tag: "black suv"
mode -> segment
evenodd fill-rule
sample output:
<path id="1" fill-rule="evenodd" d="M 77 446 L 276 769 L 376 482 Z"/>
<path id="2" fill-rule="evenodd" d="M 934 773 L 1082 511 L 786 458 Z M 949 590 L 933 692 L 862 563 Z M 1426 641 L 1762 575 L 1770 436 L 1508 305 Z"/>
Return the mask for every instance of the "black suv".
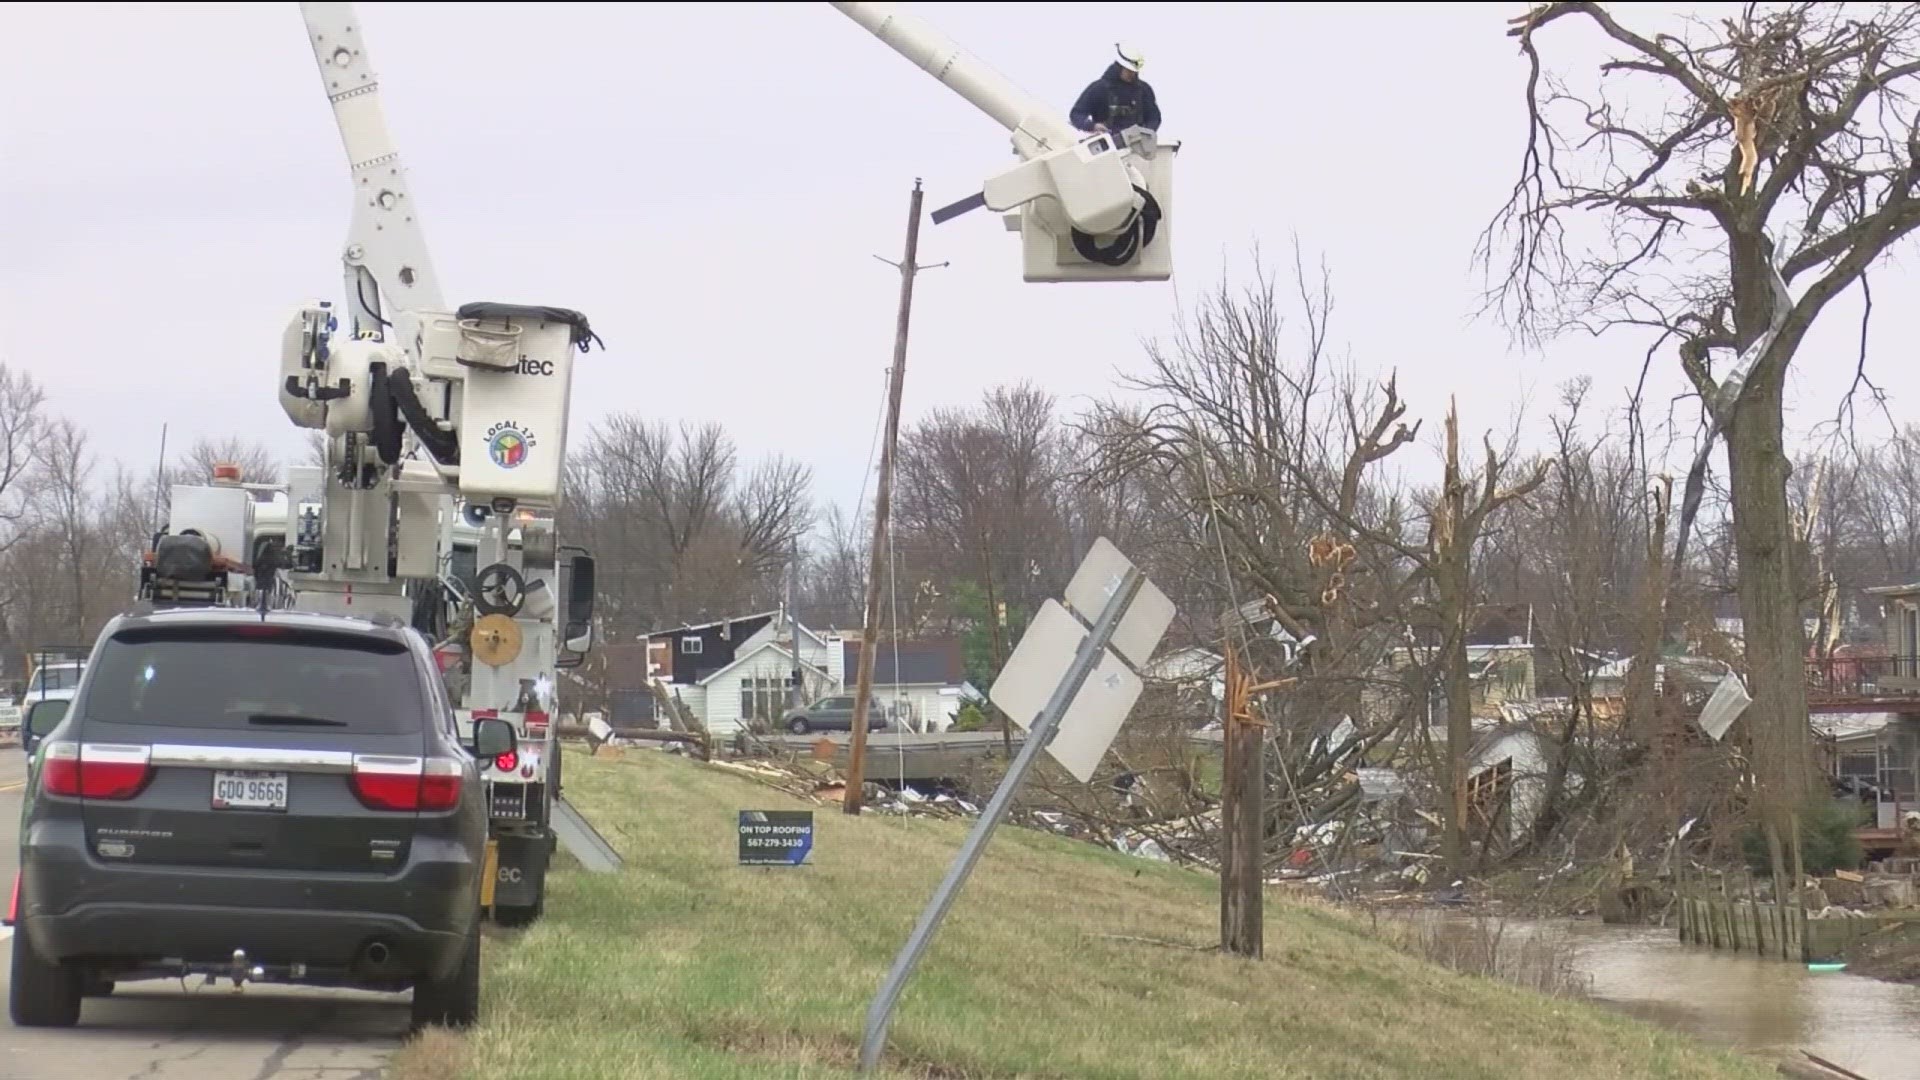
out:
<path id="1" fill-rule="evenodd" d="M 426 641 L 400 622 L 204 607 L 121 616 L 102 631 L 66 715 L 51 729 L 24 732 L 35 760 L 21 824 L 20 867 L 13 910 L 11 1017 L 20 1026 L 73 1026 L 84 996 L 109 993 L 117 980 L 191 977 L 412 991 L 415 1024 L 470 1025 L 478 1013 L 481 882 L 487 845 L 486 801 L 474 754 L 494 756 L 515 750 L 513 728 L 500 720 L 477 722 L 472 749 L 459 743 L 454 715 Z"/>

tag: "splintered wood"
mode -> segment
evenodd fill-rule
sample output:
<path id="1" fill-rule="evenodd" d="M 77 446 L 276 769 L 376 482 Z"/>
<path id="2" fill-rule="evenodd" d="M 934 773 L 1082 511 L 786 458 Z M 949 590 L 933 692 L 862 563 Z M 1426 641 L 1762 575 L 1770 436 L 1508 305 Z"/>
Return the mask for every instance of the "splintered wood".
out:
<path id="1" fill-rule="evenodd" d="M 1232 643 L 1228 641 L 1225 650 L 1225 695 L 1227 706 L 1226 722 L 1230 725 L 1234 723 L 1247 724 L 1263 728 L 1268 726 L 1266 719 L 1253 716 L 1252 703 L 1255 695 L 1290 686 L 1298 682 L 1298 678 L 1287 678 L 1257 683 L 1252 681 L 1252 676 L 1241 667 Z"/>

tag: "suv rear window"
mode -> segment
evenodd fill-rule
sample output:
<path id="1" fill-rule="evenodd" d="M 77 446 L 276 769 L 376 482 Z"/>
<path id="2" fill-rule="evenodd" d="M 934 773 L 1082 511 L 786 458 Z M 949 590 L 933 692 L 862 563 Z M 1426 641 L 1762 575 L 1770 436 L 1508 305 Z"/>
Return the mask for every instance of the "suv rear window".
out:
<path id="1" fill-rule="evenodd" d="M 121 632 L 106 642 L 97 657 L 85 692 L 84 717 L 107 722 L 200 728 L 396 734 L 420 731 L 426 709 L 415 661 L 404 644 L 368 636 L 259 625 L 217 627 L 138 628 Z"/>
<path id="2" fill-rule="evenodd" d="M 37 670 L 30 681 L 28 689 L 32 692 L 42 692 L 52 690 L 66 690 L 75 688 L 79 681 L 82 667 L 78 664 L 65 664 L 56 666 L 48 666 Z"/>

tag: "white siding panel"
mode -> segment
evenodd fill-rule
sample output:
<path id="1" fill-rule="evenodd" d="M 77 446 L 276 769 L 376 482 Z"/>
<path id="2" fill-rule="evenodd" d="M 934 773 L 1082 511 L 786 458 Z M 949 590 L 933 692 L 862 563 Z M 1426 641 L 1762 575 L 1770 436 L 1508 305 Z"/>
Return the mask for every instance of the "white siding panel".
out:
<path id="1" fill-rule="evenodd" d="M 790 673 L 789 659 L 774 649 L 763 649 L 706 686 L 707 710 L 704 718 L 715 737 L 729 736 L 742 728 L 741 699 L 744 680 L 751 678 L 785 679 Z"/>
<path id="2" fill-rule="evenodd" d="M 669 695 L 677 694 L 682 702 L 690 709 L 693 715 L 705 722 L 705 701 L 706 693 L 705 688 L 697 685 L 683 685 L 669 688 Z"/>

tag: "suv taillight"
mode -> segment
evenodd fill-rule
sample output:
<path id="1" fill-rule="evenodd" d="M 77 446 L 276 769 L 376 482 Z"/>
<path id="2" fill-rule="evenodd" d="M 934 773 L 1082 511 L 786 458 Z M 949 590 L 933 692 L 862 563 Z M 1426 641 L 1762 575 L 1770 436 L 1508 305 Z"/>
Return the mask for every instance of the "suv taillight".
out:
<path id="1" fill-rule="evenodd" d="M 458 760 L 443 758 L 420 758 L 361 755 L 355 757 L 350 779 L 352 790 L 361 803 L 371 809 L 399 811 L 444 811 L 456 807 L 461 799 L 462 769 Z"/>
<path id="2" fill-rule="evenodd" d="M 145 788 L 152 774 L 150 762 L 151 747 L 130 745 L 61 742 L 48 744 L 41 768 L 43 789 L 51 794 L 81 799 L 124 800 L 133 798 Z"/>

